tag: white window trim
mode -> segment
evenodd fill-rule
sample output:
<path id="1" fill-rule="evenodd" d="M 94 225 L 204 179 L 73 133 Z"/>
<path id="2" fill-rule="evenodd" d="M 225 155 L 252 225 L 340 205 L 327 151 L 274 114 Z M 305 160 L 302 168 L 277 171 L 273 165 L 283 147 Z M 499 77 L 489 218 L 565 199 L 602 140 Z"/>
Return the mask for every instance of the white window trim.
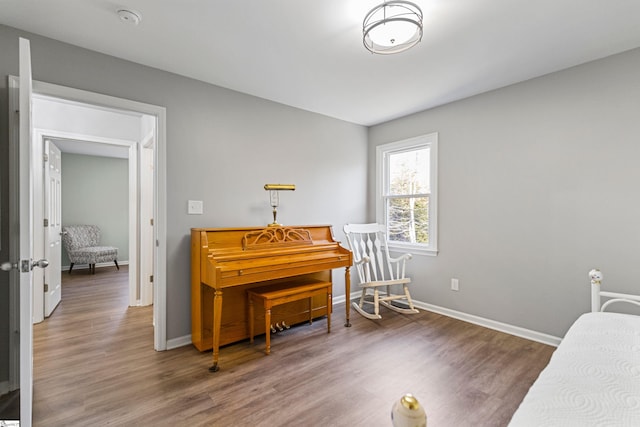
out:
<path id="1" fill-rule="evenodd" d="M 430 220 L 429 229 L 430 244 L 427 246 L 413 243 L 393 242 L 388 242 L 389 249 L 393 251 L 411 252 L 413 254 L 417 254 L 435 256 L 438 254 L 438 217 L 437 219 L 438 184 L 437 180 L 438 174 L 437 168 L 438 164 L 438 132 L 427 134 L 403 140 L 380 145 L 376 147 L 376 221 L 382 224 L 386 224 L 386 219 L 384 213 L 384 200 L 382 196 L 386 180 L 384 162 L 384 158 L 386 153 L 411 149 L 429 145 L 430 151 L 430 179 L 431 193 L 429 199 L 429 216 Z"/>

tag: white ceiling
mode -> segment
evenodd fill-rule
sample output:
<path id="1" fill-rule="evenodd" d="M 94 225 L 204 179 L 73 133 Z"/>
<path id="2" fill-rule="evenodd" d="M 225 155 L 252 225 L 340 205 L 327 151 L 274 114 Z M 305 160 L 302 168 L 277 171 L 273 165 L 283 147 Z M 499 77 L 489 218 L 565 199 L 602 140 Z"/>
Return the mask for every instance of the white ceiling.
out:
<path id="1" fill-rule="evenodd" d="M 274 101 L 363 125 L 371 125 L 600 58 L 640 46 L 640 0 L 415 0 L 425 13 L 423 41 L 407 52 L 388 56 L 372 55 L 362 45 L 362 18 L 379 0 L 115 0 L 0 0 L 0 23 L 97 51 Z M 121 6 L 140 11 L 144 20 L 136 27 L 120 21 L 115 12 Z"/>

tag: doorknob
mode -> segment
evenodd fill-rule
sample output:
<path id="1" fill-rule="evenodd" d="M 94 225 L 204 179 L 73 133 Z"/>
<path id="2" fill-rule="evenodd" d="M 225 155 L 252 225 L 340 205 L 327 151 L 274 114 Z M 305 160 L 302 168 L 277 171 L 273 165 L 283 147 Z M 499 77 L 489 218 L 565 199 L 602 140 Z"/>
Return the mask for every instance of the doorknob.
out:
<path id="1" fill-rule="evenodd" d="M 8 262 L 3 262 L 0 266 L 0 270 L 6 271 L 10 271 L 10 270 L 15 268 L 16 269 L 18 268 L 18 264 L 17 263 L 13 263 L 6 261 Z"/>
<path id="2" fill-rule="evenodd" d="M 20 269 L 23 273 L 31 271 L 34 267 L 45 268 L 49 265 L 48 260 L 44 259 L 39 259 L 41 260 L 31 262 L 28 260 L 22 260 Z M 14 269 L 19 269 L 18 263 L 5 262 L 0 265 L 0 270 L 7 271 Z"/>
<path id="3" fill-rule="evenodd" d="M 49 265 L 49 264 L 48 260 L 44 259 L 40 259 L 40 260 L 32 262 L 31 267 L 31 271 L 34 267 L 45 268 Z"/>

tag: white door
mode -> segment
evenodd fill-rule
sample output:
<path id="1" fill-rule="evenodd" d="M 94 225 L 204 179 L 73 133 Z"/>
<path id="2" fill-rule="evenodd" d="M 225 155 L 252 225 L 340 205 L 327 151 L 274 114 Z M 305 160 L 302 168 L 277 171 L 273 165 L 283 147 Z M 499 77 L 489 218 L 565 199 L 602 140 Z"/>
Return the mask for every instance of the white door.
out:
<path id="1" fill-rule="evenodd" d="M 49 317 L 61 300 L 61 238 L 62 234 L 61 217 L 61 153 L 58 147 L 50 140 L 44 139 L 44 196 L 45 218 L 44 247 L 44 256 L 49 262 L 49 266 L 44 271 L 45 275 L 44 296 L 44 316 Z"/>
<path id="2" fill-rule="evenodd" d="M 10 239 L 16 239 L 19 243 L 18 253 L 20 273 L 18 274 L 20 302 L 20 411 L 21 425 L 30 427 L 32 418 L 33 358 L 32 295 L 32 276 L 31 272 L 33 224 L 32 191 L 31 126 L 32 87 L 30 49 L 30 45 L 28 40 L 20 38 L 19 43 L 19 154 L 18 188 L 19 200 L 19 217 L 17 223 L 11 222 Z"/>
<path id="3" fill-rule="evenodd" d="M 12 331 L 19 330 L 19 336 L 12 335 L 10 339 L 10 388 L 20 390 L 20 426 L 30 427 L 32 419 L 33 375 L 32 285 L 32 270 L 34 266 L 45 268 L 48 262 L 43 259 L 36 262 L 32 261 L 33 237 L 33 202 L 32 198 L 33 164 L 31 141 L 31 118 L 32 90 L 30 50 L 29 40 L 19 38 L 19 80 L 10 77 L 9 84 L 10 88 L 9 103 L 12 114 L 10 123 L 9 218 L 10 223 L 9 230 L 10 261 L 2 264 L 2 270 L 10 270 L 10 324 Z M 19 116 L 16 123 L 15 115 Z"/>
<path id="4" fill-rule="evenodd" d="M 153 159 L 154 151 L 152 148 L 142 147 L 141 151 L 140 184 L 140 238 L 139 242 L 140 258 L 140 306 L 147 306 L 153 304 L 153 283 L 154 259 L 153 250 L 154 246 L 153 213 Z"/>
<path id="5" fill-rule="evenodd" d="M 32 270 L 34 266 L 46 267 L 46 260 L 40 260 L 34 263 L 32 259 L 33 219 L 33 209 L 32 190 L 33 164 L 31 144 L 31 122 L 32 88 L 30 50 L 29 40 L 19 38 L 19 81 L 10 77 L 10 109 L 12 113 L 10 122 L 9 219 L 10 223 L 9 230 L 10 261 L 1 265 L 3 270 L 10 270 L 10 315 L 11 331 L 18 330 L 20 335 L 12 334 L 10 341 L 10 380 L 12 388 L 20 388 L 20 426 L 30 427 L 32 419 L 33 374 L 32 284 Z M 19 116 L 16 123 L 15 115 Z"/>

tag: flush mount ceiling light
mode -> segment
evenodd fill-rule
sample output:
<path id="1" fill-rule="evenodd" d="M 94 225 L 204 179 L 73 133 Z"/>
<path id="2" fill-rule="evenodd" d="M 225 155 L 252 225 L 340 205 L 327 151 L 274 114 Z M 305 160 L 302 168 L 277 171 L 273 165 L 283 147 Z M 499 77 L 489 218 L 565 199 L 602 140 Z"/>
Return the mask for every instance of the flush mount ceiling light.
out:
<path id="1" fill-rule="evenodd" d="M 137 25 L 141 22 L 142 18 L 141 13 L 130 9 L 118 9 L 117 13 L 119 17 L 123 22 L 128 23 L 132 25 Z"/>
<path id="2" fill-rule="evenodd" d="M 419 6 L 409 1 L 396 0 L 398 1 L 387 1 L 373 8 L 366 16 L 363 22 L 363 42 L 365 47 L 374 54 L 392 54 L 402 52 L 412 47 L 422 40 L 423 28 L 422 21 L 423 15 Z"/>

